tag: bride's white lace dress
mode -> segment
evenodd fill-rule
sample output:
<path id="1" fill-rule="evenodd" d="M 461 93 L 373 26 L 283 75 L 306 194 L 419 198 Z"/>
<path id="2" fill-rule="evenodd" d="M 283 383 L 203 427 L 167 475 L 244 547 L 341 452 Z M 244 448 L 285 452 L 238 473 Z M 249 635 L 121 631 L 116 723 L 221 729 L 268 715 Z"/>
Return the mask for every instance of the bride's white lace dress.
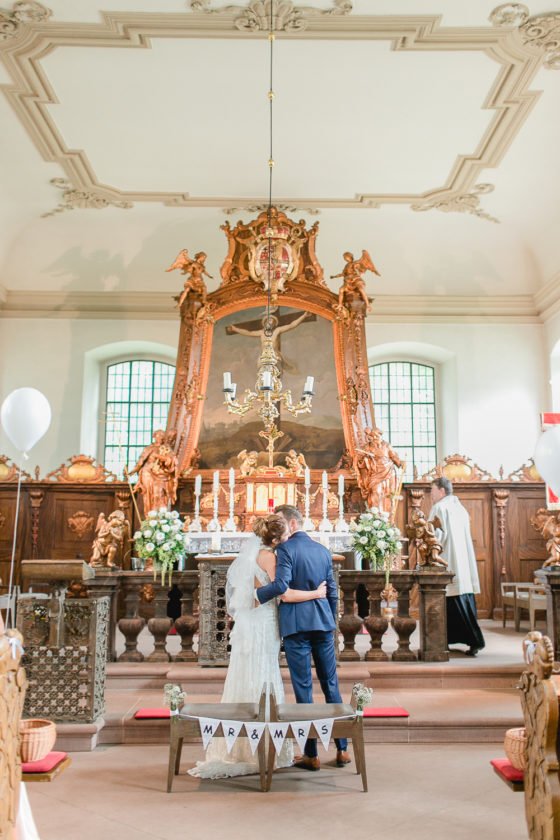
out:
<path id="1" fill-rule="evenodd" d="M 228 611 L 236 621 L 231 636 L 231 654 L 222 699 L 223 703 L 248 702 L 258 703 L 264 686 L 272 683 L 278 703 L 284 701 L 284 692 L 279 663 L 280 641 L 276 600 L 255 608 L 253 595 L 255 578 L 262 586 L 270 582 L 268 574 L 258 566 L 256 561 L 261 544 L 256 537 L 240 554 L 228 572 Z M 228 755 L 224 738 L 212 739 L 206 753 L 206 759 L 187 772 L 191 775 L 203 778 L 221 778 L 258 773 L 257 755 L 253 756 L 247 739 L 243 735 L 238 738 Z M 286 740 L 276 761 L 278 767 L 290 766 L 293 761 L 293 743 Z"/>

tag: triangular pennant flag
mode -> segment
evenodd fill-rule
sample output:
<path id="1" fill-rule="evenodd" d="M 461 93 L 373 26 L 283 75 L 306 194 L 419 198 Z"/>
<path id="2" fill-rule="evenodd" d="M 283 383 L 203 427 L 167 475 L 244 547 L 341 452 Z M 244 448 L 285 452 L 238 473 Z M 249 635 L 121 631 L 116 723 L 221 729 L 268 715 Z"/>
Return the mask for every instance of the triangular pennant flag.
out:
<path id="1" fill-rule="evenodd" d="M 203 746 L 205 751 L 217 730 L 220 724 L 220 720 L 200 717 L 199 722 Z"/>
<path id="2" fill-rule="evenodd" d="M 303 753 L 305 749 L 305 745 L 308 738 L 311 724 L 311 721 L 299 721 L 291 723 L 291 727 L 292 733 L 300 749 Z"/>
<path id="3" fill-rule="evenodd" d="M 246 723 L 245 728 L 251 751 L 253 755 L 255 754 L 266 726 L 264 722 L 255 722 L 251 723 Z"/>
<path id="4" fill-rule="evenodd" d="M 272 723 L 268 723 L 269 732 L 277 754 L 279 754 L 281 750 L 284 741 L 290 725 L 289 723 L 274 722 Z"/>
<path id="5" fill-rule="evenodd" d="M 226 744 L 228 754 L 230 753 L 243 726 L 243 722 L 228 720 L 222 720 L 223 734 Z"/>
<path id="6" fill-rule="evenodd" d="M 325 750 L 328 750 L 333 726 L 334 718 L 328 718 L 326 719 L 319 719 L 312 722 Z"/>

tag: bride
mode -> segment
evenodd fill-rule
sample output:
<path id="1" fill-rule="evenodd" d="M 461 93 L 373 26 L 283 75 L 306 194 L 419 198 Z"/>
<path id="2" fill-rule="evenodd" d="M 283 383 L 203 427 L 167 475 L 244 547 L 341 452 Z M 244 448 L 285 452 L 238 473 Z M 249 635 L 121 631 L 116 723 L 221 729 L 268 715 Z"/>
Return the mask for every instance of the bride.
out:
<path id="1" fill-rule="evenodd" d="M 287 526 L 282 516 L 274 514 L 257 520 L 253 528 L 255 534 L 242 549 L 228 571 L 226 589 L 227 609 L 235 624 L 230 636 L 231 654 L 221 702 L 259 702 L 264 684 L 272 683 L 278 703 L 284 701 L 284 692 L 279 663 L 280 641 L 276 600 L 259 606 L 254 597 L 254 589 L 274 580 L 276 563 L 275 547 L 289 538 Z M 257 756 L 252 755 L 247 739 L 239 738 L 228 755 L 224 738 L 212 740 L 207 750 L 205 761 L 197 763 L 188 773 L 201 778 L 221 778 L 258 773 Z M 282 601 L 299 602 L 326 597 L 326 584 L 322 583 L 315 591 L 287 590 L 282 597 Z M 291 741 L 286 741 L 277 759 L 277 767 L 291 766 L 293 760 L 293 747 Z"/>

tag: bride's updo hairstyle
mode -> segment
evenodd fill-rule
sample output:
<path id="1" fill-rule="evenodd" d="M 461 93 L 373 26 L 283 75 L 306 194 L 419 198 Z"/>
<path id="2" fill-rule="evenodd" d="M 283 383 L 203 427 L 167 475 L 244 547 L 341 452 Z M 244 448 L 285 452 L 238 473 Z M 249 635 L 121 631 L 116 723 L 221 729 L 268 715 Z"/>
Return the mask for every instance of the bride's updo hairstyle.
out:
<path id="1" fill-rule="evenodd" d="M 258 518 L 253 525 L 253 531 L 262 541 L 265 546 L 271 547 L 276 545 L 281 541 L 285 534 L 287 526 L 283 517 L 277 514 L 268 515 L 270 516 Z"/>

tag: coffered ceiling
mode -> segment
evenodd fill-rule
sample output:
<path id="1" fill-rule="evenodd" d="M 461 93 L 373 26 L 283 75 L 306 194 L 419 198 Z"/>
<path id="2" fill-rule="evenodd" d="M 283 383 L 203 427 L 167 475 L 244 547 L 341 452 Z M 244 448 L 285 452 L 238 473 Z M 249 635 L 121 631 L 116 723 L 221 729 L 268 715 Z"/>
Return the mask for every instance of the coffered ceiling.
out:
<path id="1" fill-rule="evenodd" d="M 339 272 L 342 251 L 369 248 L 382 274 L 369 285 L 381 306 L 398 311 L 400 295 L 413 306 L 443 305 L 499 312 L 513 318 L 542 319 L 553 302 L 560 266 L 558 149 L 560 145 L 560 56 L 553 47 L 560 37 L 560 14 L 543 3 L 495 5 L 495 1 L 361 0 L 308 0 L 300 5 L 284 1 L 276 4 L 274 135 L 274 197 L 291 215 L 321 222 L 316 251 L 328 274 Z M 130 292 L 167 295 L 181 280 L 163 272 L 181 247 L 207 251 L 211 273 L 218 276 L 226 242 L 219 228 L 226 218 L 249 218 L 267 198 L 267 35 L 259 26 L 268 0 L 227 4 L 222 0 L 52 0 L 49 5 L 0 2 L 0 225 L 0 314 L 91 308 L 99 312 Z M 156 298 L 144 298 L 149 310 Z"/>

